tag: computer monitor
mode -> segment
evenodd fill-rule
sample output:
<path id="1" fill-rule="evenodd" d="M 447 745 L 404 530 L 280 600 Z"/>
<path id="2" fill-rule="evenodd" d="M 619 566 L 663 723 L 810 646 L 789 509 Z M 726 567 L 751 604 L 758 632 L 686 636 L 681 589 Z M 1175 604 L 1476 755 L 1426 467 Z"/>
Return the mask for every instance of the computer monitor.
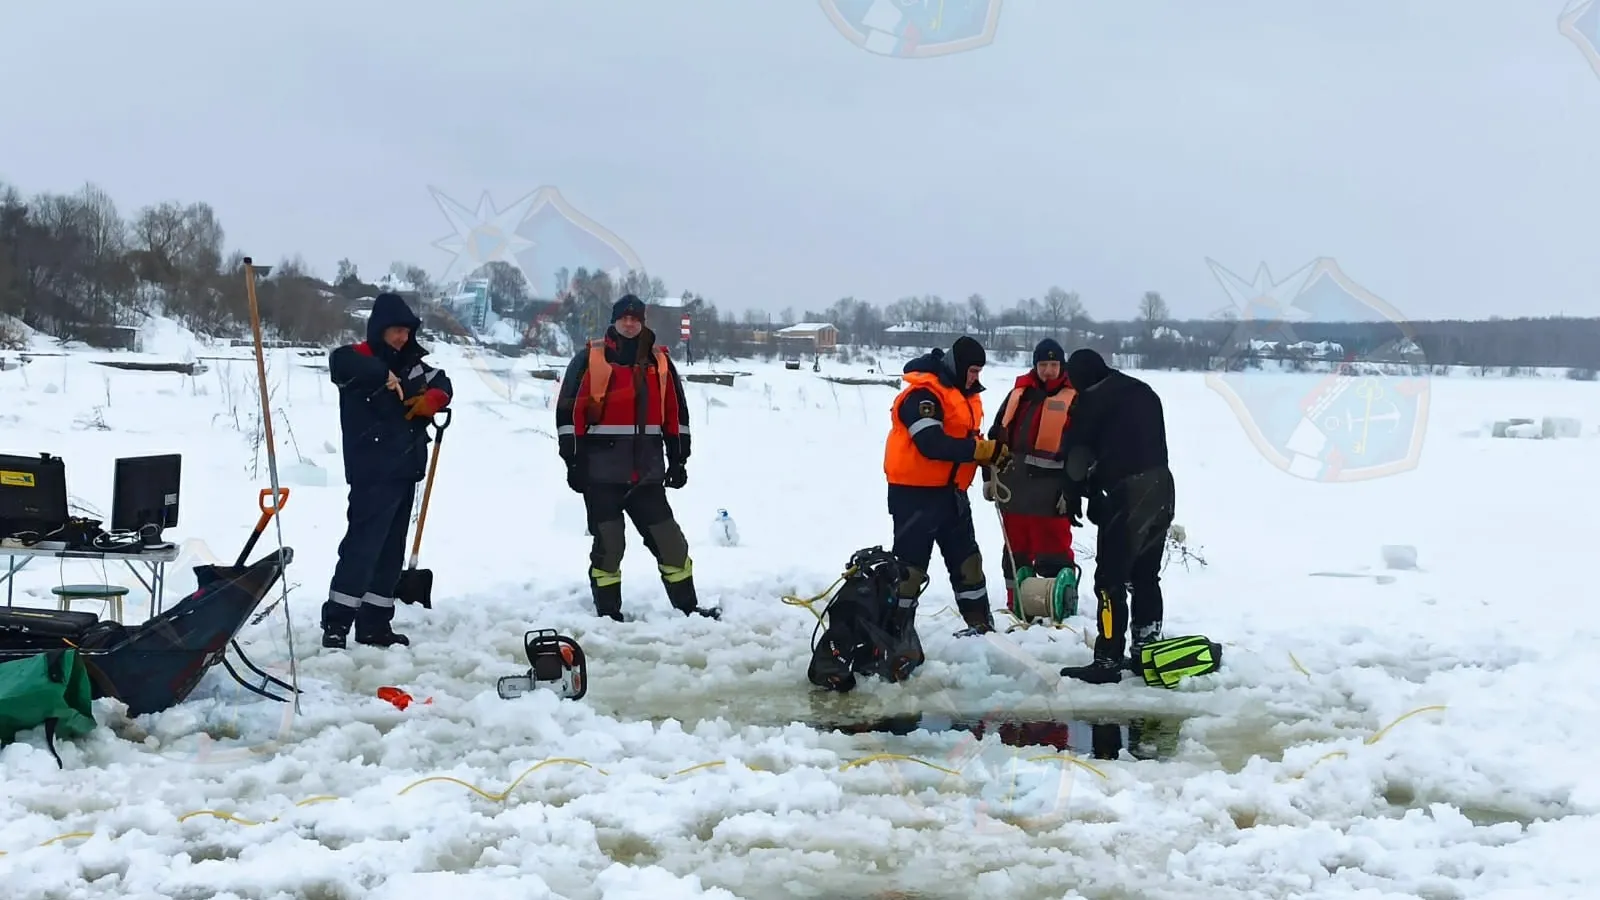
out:
<path id="1" fill-rule="evenodd" d="M 111 532 L 144 532 L 145 543 L 158 542 L 163 529 L 174 527 L 178 522 L 181 473 L 181 454 L 120 458 L 115 461 L 113 508 L 110 527 Z"/>

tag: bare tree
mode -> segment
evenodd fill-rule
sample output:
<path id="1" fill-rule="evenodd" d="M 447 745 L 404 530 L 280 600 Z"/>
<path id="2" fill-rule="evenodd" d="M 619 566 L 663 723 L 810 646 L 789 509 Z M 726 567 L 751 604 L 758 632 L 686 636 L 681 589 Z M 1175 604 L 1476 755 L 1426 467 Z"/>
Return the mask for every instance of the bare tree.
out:
<path id="1" fill-rule="evenodd" d="M 1148 341 L 1155 339 L 1157 332 L 1170 320 L 1170 314 L 1166 303 L 1158 291 L 1147 291 L 1141 298 L 1138 309 L 1138 320 L 1143 338 Z"/>
<path id="2" fill-rule="evenodd" d="M 987 301 L 981 294 L 975 293 L 967 298 L 968 320 L 971 329 L 986 340 L 992 337 L 994 327 L 990 321 L 990 314 Z"/>
<path id="3" fill-rule="evenodd" d="M 1073 304 L 1077 300 L 1076 295 L 1068 292 L 1057 286 L 1051 286 L 1045 294 L 1042 303 L 1042 309 L 1047 323 L 1053 334 L 1060 335 L 1069 319 L 1069 313 Z"/>

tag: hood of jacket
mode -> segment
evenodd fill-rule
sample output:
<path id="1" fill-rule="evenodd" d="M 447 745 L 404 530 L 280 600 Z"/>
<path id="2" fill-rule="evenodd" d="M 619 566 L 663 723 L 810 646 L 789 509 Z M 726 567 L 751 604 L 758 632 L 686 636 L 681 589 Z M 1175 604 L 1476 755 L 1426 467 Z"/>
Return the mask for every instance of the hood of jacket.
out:
<path id="1" fill-rule="evenodd" d="M 603 341 L 609 361 L 617 365 L 631 366 L 637 364 L 642 359 L 647 360 L 655 350 L 655 333 L 647 327 L 643 327 L 637 337 L 630 339 L 622 335 L 611 325 L 604 334 Z"/>
<path id="2" fill-rule="evenodd" d="M 907 362 L 903 368 L 903 375 L 917 374 L 930 375 L 946 386 L 956 389 L 969 396 L 978 394 L 986 390 L 981 382 L 977 382 L 969 389 L 963 387 L 962 380 L 956 373 L 953 362 L 946 351 L 940 348 L 935 348 L 926 354 Z"/>
<path id="3" fill-rule="evenodd" d="M 422 321 L 399 295 L 386 293 L 376 297 L 366 325 L 366 339 L 374 354 L 388 361 L 407 356 L 421 357 L 426 354 L 418 342 Z M 383 337 L 385 330 L 392 326 L 407 326 L 411 331 L 407 345 L 400 351 L 396 351 L 385 342 Z"/>
<path id="4" fill-rule="evenodd" d="M 1086 391 L 1096 386 L 1110 376 L 1113 371 L 1102 356 L 1094 350 L 1082 347 L 1071 354 L 1063 367 L 1067 377 L 1078 390 Z"/>

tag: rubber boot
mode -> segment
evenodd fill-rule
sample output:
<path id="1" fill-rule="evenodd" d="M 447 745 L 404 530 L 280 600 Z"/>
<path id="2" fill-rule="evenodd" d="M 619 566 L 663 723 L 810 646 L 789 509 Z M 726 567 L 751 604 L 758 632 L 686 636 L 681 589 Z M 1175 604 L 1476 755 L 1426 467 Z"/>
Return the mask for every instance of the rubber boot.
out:
<path id="1" fill-rule="evenodd" d="M 676 581 L 668 581 L 663 577 L 663 583 L 669 601 L 674 608 L 686 615 L 696 615 L 716 619 L 720 618 L 720 609 L 699 607 L 693 576 Z"/>
<path id="2" fill-rule="evenodd" d="M 1120 681 L 1124 670 L 1124 661 L 1118 658 L 1098 655 L 1089 665 L 1077 667 L 1065 667 L 1060 670 L 1060 675 L 1092 684 L 1110 684 Z"/>
<path id="3" fill-rule="evenodd" d="M 1060 670 L 1060 675 L 1093 684 L 1108 684 L 1120 681 L 1127 665 L 1121 654 L 1122 642 L 1097 636 L 1094 643 L 1094 659 L 1089 665 L 1077 667 L 1065 667 Z"/>
<path id="4" fill-rule="evenodd" d="M 385 648 L 393 646 L 410 646 L 409 638 L 392 630 L 392 623 L 395 613 L 394 606 L 364 602 L 355 613 L 355 639 L 360 644 Z"/>
<path id="5" fill-rule="evenodd" d="M 330 649 L 346 649 L 348 636 L 357 615 L 357 608 L 329 600 L 322 605 L 322 647 Z"/>
<path id="6" fill-rule="evenodd" d="M 591 588 L 594 605 L 597 615 L 619 622 L 624 621 L 621 610 L 622 600 L 620 581 L 604 585 L 596 584 L 591 580 Z"/>
<path id="7" fill-rule="evenodd" d="M 957 633 L 957 636 L 972 636 L 990 633 L 995 630 L 991 613 L 986 600 L 976 599 L 964 599 L 957 602 L 958 609 L 967 627 L 962 631 Z"/>
<path id="8" fill-rule="evenodd" d="M 1130 655 L 1127 661 L 1127 668 L 1137 674 L 1142 673 L 1142 649 L 1147 643 L 1162 640 L 1162 623 L 1158 621 L 1153 623 L 1137 624 L 1131 628 L 1132 634 L 1130 645 Z"/>

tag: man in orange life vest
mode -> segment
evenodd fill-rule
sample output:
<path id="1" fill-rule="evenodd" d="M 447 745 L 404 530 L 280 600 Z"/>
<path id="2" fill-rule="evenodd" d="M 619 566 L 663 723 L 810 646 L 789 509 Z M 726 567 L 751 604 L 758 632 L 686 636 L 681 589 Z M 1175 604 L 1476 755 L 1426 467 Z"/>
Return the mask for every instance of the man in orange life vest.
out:
<path id="1" fill-rule="evenodd" d="M 915 601 L 923 586 L 936 544 L 945 562 L 960 612 L 967 626 L 958 637 L 994 631 L 984 572 L 967 492 L 980 466 L 1003 466 L 1006 461 L 1004 446 L 980 437 L 983 415 L 979 377 L 987 356 L 978 341 L 964 335 L 955 341 L 949 353 L 937 349 L 906 364 L 903 377 L 908 384 L 893 403 L 884 466 L 888 482 L 888 505 L 895 531 L 892 553 L 912 571 L 899 590 L 901 601 Z"/>
<path id="2" fill-rule="evenodd" d="M 1073 564 L 1072 526 L 1081 513 L 1081 500 L 1063 479 L 1065 460 L 1063 440 L 1075 394 L 1062 369 L 1066 356 L 1061 344 L 1046 337 L 1033 350 L 1034 369 L 1018 377 L 1010 394 L 1000 409 L 987 436 L 1007 446 L 1014 462 L 1004 473 L 984 473 L 984 498 L 998 503 L 1009 554 L 1002 561 L 1009 606 L 1015 607 L 1016 568 L 1027 567 L 1036 575 L 1051 578 Z"/>
<path id="3" fill-rule="evenodd" d="M 568 487 L 584 496 L 592 543 L 589 576 L 596 613 L 621 622 L 621 564 L 625 549 L 624 515 L 631 519 L 655 559 L 671 605 L 682 612 L 717 617 L 717 611 L 698 608 L 687 542 L 667 500 L 666 489 L 680 489 L 687 483 L 686 462 L 691 452 L 689 419 L 681 380 L 665 349 L 656 345 L 654 332 L 645 327 L 645 305 L 631 293 L 616 302 L 604 341 L 591 341 L 570 362 L 560 389 L 556 410 L 559 454 L 567 466 Z"/>

